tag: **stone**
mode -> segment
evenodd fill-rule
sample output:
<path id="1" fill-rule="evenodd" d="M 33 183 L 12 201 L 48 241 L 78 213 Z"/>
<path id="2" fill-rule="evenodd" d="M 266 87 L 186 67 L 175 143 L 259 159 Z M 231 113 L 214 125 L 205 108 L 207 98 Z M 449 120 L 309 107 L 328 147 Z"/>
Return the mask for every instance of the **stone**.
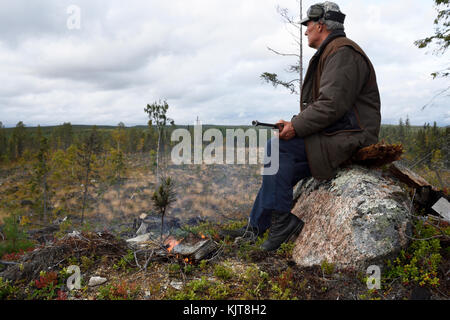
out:
<path id="1" fill-rule="evenodd" d="M 89 286 L 91 287 L 100 285 L 106 282 L 107 280 L 108 279 L 101 277 L 95 276 L 90 278 L 88 285 Z"/>
<path id="2" fill-rule="evenodd" d="M 129 239 L 128 239 L 125 241 L 132 245 L 140 245 L 150 240 L 152 235 L 151 233 L 145 233 L 147 234 L 140 235 L 136 237 Z"/>
<path id="3" fill-rule="evenodd" d="M 305 222 L 304 228 L 296 240 L 293 252 L 293 260 L 300 266 L 305 267 L 319 265 L 324 261 L 332 263 L 338 268 L 366 268 L 372 264 L 381 263 L 387 258 L 393 256 L 408 243 L 407 235 L 411 233 L 410 214 L 410 207 L 411 201 L 406 191 L 401 188 L 398 180 L 391 176 L 383 176 L 381 171 L 354 165 L 339 170 L 335 178 L 330 180 L 321 181 L 311 178 L 301 180 L 294 190 L 296 202 L 292 212 Z"/>
<path id="4" fill-rule="evenodd" d="M 181 290 L 183 287 L 183 282 L 179 281 L 174 281 L 176 280 L 170 282 L 170 286 L 177 290 Z"/>
<path id="5" fill-rule="evenodd" d="M 142 213 L 139 217 L 139 219 L 143 220 L 146 219 L 148 215 L 146 213 Z"/>

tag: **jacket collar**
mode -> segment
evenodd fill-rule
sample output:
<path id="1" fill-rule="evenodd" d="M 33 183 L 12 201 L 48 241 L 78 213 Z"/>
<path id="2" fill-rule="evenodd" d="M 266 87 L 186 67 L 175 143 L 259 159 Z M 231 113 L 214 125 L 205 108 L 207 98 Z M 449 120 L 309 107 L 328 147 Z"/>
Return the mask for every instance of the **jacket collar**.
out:
<path id="1" fill-rule="evenodd" d="M 342 30 L 333 30 L 328 36 L 322 43 L 319 48 L 314 55 L 313 58 L 319 57 L 322 53 L 328 44 L 335 39 L 341 37 L 345 37 L 346 35 L 344 31 Z"/>
<path id="2" fill-rule="evenodd" d="M 325 48 L 330 42 L 337 38 L 346 36 L 345 32 L 342 30 L 333 30 L 328 36 L 322 43 L 316 52 L 313 56 L 310 61 L 310 63 L 305 76 L 302 89 L 301 91 L 302 93 L 301 99 L 302 103 L 304 101 L 303 92 L 306 84 L 310 79 L 313 75 L 317 67 L 319 59 Z"/>

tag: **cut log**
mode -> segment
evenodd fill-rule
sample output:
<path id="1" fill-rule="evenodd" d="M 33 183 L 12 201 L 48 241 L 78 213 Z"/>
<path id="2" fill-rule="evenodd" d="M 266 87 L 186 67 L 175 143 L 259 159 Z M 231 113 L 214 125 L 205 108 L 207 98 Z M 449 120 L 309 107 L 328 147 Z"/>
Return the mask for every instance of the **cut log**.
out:
<path id="1" fill-rule="evenodd" d="M 432 187 L 432 185 L 427 181 L 426 180 L 398 162 L 393 162 L 395 163 L 392 163 L 389 169 L 392 174 L 396 177 L 402 182 L 413 188 Z"/>
<path id="2" fill-rule="evenodd" d="M 208 239 L 199 241 L 195 244 L 183 244 L 183 243 L 176 245 L 173 249 L 173 254 L 178 254 L 182 256 L 191 260 L 198 261 L 202 260 L 215 250 L 218 248 L 216 244 L 213 240 Z"/>

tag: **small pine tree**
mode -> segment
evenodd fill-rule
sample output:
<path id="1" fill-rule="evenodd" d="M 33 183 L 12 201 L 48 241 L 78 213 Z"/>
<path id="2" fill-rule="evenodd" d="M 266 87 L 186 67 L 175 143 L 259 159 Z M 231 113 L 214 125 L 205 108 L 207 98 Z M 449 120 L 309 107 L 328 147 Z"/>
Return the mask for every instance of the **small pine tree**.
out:
<path id="1" fill-rule="evenodd" d="M 114 148 L 110 149 L 109 163 L 110 161 L 109 170 L 109 175 L 108 179 L 110 183 L 116 187 L 116 191 L 119 202 L 119 210 L 122 214 L 122 204 L 120 192 L 120 189 L 122 182 L 127 170 L 126 163 L 123 152 Z"/>
<path id="2" fill-rule="evenodd" d="M 176 200 L 176 194 L 174 189 L 175 187 L 174 181 L 170 177 L 162 178 L 159 186 L 157 190 L 153 194 L 152 199 L 154 206 L 158 211 L 161 216 L 161 242 L 162 240 L 163 234 L 164 218 L 166 213 L 169 208 Z"/>
<path id="3" fill-rule="evenodd" d="M 4 224 L 1 228 L 6 240 L 0 242 L 0 259 L 4 254 L 16 252 L 20 250 L 25 250 L 33 246 L 32 242 L 28 240 L 26 234 L 23 229 L 20 225 L 18 219 L 18 211 L 13 211 L 10 216 L 4 219 Z"/>
<path id="4" fill-rule="evenodd" d="M 154 125 L 156 126 L 158 133 L 158 140 L 156 156 L 156 179 L 159 183 L 159 156 L 161 145 L 161 140 L 163 135 L 163 131 L 167 124 L 169 123 L 174 126 L 174 120 L 166 116 L 169 106 L 166 100 L 162 101 L 164 102 L 159 101 L 159 103 L 155 101 L 152 105 L 147 104 L 146 108 L 143 110 L 148 114 L 149 120 L 149 125 L 150 129 Z"/>
<path id="5" fill-rule="evenodd" d="M 49 158 L 50 158 L 49 151 L 49 146 L 47 138 L 41 136 L 39 144 L 39 150 L 36 156 L 36 162 L 33 168 L 33 174 L 31 182 L 31 190 L 39 195 L 40 201 L 39 210 L 42 210 L 44 224 L 48 223 L 48 217 L 47 210 L 49 206 L 50 193 L 48 179 L 50 171 Z"/>
<path id="6" fill-rule="evenodd" d="M 88 188 L 90 184 L 90 178 L 92 174 L 94 169 L 94 165 L 96 161 L 96 155 L 100 153 L 101 149 L 101 140 L 95 125 L 89 135 L 84 138 L 83 141 L 79 147 L 77 153 L 77 161 L 81 168 L 83 172 L 81 177 L 84 187 L 82 208 L 81 221 L 82 225 L 84 221 L 84 214 L 86 206 L 87 196 L 88 192 Z"/>

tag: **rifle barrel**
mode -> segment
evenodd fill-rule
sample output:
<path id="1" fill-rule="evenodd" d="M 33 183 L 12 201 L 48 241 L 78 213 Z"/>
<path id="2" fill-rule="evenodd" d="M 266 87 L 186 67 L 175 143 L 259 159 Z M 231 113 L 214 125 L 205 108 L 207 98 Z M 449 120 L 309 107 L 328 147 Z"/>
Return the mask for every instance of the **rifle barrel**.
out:
<path id="1" fill-rule="evenodd" d="M 282 125 L 281 123 L 277 125 L 278 124 L 273 124 L 260 122 L 256 120 L 254 120 L 253 122 L 252 120 L 252 125 L 255 126 L 263 126 L 270 127 L 276 129 L 280 129 L 278 128 L 283 127 L 283 123 Z"/>

